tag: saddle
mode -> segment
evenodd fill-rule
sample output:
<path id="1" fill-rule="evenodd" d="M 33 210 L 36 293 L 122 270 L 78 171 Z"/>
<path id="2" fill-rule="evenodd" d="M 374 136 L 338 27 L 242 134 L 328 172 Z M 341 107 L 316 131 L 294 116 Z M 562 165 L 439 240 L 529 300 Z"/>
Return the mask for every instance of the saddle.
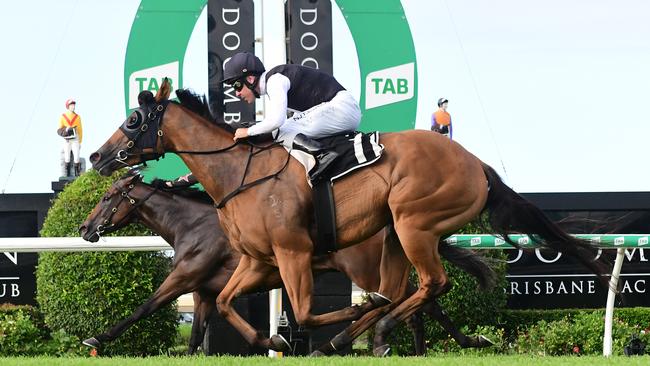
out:
<path id="1" fill-rule="evenodd" d="M 339 156 L 321 176 L 319 180 L 315 182 L 310 181 L 308 172 L 315 166 L 315 160 L 312 155 L 298 150 L 290 150 L 291 155 L 303 164 L 306 170 L 306 177 L 312 188 L 312 199 L 314 207 L 314 219 L 316 226 L 316 236 L 314 254 L 321 255 L 337 251 L 336 219 L 335 204 L 332 187 L 335 181 L 358 169 L 370 165 L 379 160 L 384 149 L 383 145 L 379 144 L 379 132 L 365 133 L 356 131 L 317 139 L 326 149 L 336 151 Z"/>

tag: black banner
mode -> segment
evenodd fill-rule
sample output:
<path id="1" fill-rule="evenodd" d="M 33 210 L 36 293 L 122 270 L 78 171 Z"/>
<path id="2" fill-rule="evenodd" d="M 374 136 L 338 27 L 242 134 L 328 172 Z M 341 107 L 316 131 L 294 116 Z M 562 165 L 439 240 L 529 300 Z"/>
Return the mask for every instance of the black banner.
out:
<path id="1" fill-rule="evenodd" d="M 38 254 L 34 253 L 27 253 L 5 252 L 0 254 L 0 304 L 7 303 L 18 305 L 36 305 L 35 297 L 36 293 L 36 287 L 35 270 L 38 260 Z M 33 237 L 37 236 L 38 230 L 38 211 L 5 211 L 0 213 L 0 237 Z"/>
<path id="2" fill-rule="evenodd" d="M 287 0 L 285 8 L 287 35 L 288 42 L 287 47 L 287 57 L 288 63 L 299 64 L 319 69 L 329 74 L 333 74 L 332 27 L 331 0 Z"/>
<path id="3" fill-rule="evenodd" d="M 16 305 L 36 305 L 35 297 L 36 293 L 36 287 L 35 270 L 38 260 L 38 253 L 21 253 L 9 252 L 7 253 L 0 253 L 0 304 L 9 303 Z"/>
<path id="4" fill-rule="evenodd" d="M 254 7 L 253 0 L 208 0 L 208 55 L 209 91 L 210 107 L 214 113 L 223 116 L 225 122 L 229 123 L 241 121 L 247 122 L 255 120 L 255 106 L 239 99 L 232 88 L 222 84 L 223 74 L 223 66 L 235 53 L 248 51 L 253 53 L 255 44 L 254 33 Z"/>
<path id="5" fill-rule="evenodd" d="M 604 287 L 595 275 L 587 270 L 585 266 L 565 255 L 539 250 L 528 252 L 524 252 L 517 250 L 508 250 L 508 284 L 506 290 L 508 297 L 508 308 L 519 309 L 588 308 L 600 308 L 605 306 L 608 288 Z M 626 250 L 626 255 L 619 280 L 619 290 L 620 294 L 617 298 L 616 306 L 632 307 L 637 306 L 650 306 L 649 288 L 650 284 L 650 253 L 641 248 L 630 248 Z M 608 257 L 613 264 L 615 251 L 605 250 L 600 255 Z"/>

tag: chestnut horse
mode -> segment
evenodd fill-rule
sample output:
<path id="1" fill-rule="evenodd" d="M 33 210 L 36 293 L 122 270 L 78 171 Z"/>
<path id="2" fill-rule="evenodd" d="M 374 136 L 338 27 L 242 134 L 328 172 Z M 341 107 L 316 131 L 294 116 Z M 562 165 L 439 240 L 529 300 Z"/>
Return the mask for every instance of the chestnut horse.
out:
<path id="1" fill-rule="evenodd" d="M 195 353 L 203 339 L 208 320 L 216 306 L 215 301 L 239 262 L 240 254 L 232 250 L 219 224 L 212 200 L 205 192 L 190 188 L 169 188 L 157 179 L 151 185 L 143 183 L 141 176 L 130 173 L 114 183 L 79 228 L 80 235 L 86 240 L 96 243 L 101 235 L 115 231 L 134 222 L 140 222 L 163 237 L 173 247 L 175 252 L 172 271 L 154 294 L 129 317 L 123 320 L 106 332 L 83 341 L 88 346 L 99 347 L 101 343 L 114 340 L 140 319 L 152 314 L 184 293 L 194 292 L 194 318 L 188 351 L 189 355 Z M 327 255 L 315 257 L 312 265 L 316 273 L 335 270 L 345 273 L 350 279 L 367 292 L 376 291 L 379 287 L 379 266 L 381 258 L 382 238 L 378 233 L 361 244 Z M 480 256 L 468 250 L 443 244 L 439 251 L 447 260 L 475 276 L 483 289 L 494 285 L 495 274 Z M 423 309 L 432 316 L 464 347 L 482 347 L 492 344 L 483 337 L 467 337 L 456 328 L 441 310 L 438 304 L 433 303 Z M 414 334 L 416 355 L 424 354 L 423 324 L 414 315 L 408 323 Z M 266 283 L 270 288 L 282 286 L 278 274 Z"/>
<path id="2" fill-rule="evenodd" d="M 414 130 L 383 134 L 384 155 L 378 162 L 339 180 L 333 187 L 338 237 L 337 247 L 342 249 L 361 242 L 386 227 L 386 235 L 382 252 L 380 293 L 394 301 L 390 304 L 370 311 L 320 349 L 319 354 L 332 352 L 347 344 L 378 320 L 381 335 L 408 318 L 422 306 L 448 291 L 451 285 L 442 266 L 438 251 L 440 238 L 457 230 L 486 210 L 493 230 L 514 246 L 507 234 L 517 232 L 528 234 L 543 247 L 559 251 L 575 258 L 597 275 L 605 286 L 608 266 L 602 257 L 594 261 L 597 250 L 592 243 L 571 237 L 552 222 L 537 208 L 504 184 L 493 169 L 468 152 L 459 144 L 433 132 Z M 217 300 L 219 313 L 253 344 L 258 333 L 233 310 L 231 303 L 234 298 L 255 288 L 278 268 L 298 323 L 304 326 L 317 326 L 352 319 L 357 315 L 348 309 L 317 315 L 311 312 L 313 281 L 311 267 L 315 234 L 312 216 L 311 190 L 305 178 L 304 168 L 277 145 L 263 148 L 249 142 L 233 142 L 233 127 L 211 121 L 207 107 L 197 106 L 197 98 L 185 90 L 176 91 L 181 104 L 168 100 L 172 88 L 165 79 L 155 97 L 142 95 L 141 103 L 102 147 L 90 156 L 93 167 L 105 176 L 120 167 L 162 157 L 165 152 L 177 152 L 218 205 L 220 221 L 234 249 L 245 255 Z M 406 299 L 391 297 L 384 273 L 404 258 L 413 265 L 419 278 L 419 288 Z"/>

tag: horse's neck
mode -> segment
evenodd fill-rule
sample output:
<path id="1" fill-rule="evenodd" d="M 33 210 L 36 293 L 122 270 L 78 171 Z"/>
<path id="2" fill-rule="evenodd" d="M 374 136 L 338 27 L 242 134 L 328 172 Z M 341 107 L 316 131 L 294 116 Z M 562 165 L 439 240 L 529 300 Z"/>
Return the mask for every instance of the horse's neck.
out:
<path id="1" fill-rule="evenodd" d="M 185 215 L 180 214 L 189 207 L 182 207 L 175 201 L 164 195 L 163 193 L 157 192 L 147 199 L 141 206 L 137 213 L 139 220 L 147 227 L 161 236 L 176 250 L 179 250 L 176 246 L 176 239 L 180 237 L 181 231 L 183 227 L 187 227 L 189 223 L 186 222 Z"/>
<path id="2" fill-rule="evenodd" d="M 186 111 L 182 107 L 175 106 L 166 111 L 165 122 L 162 126 L 164 133 L 165 150 L 178 151 L 209 151 L 221 149 L 231 146 L 234 142 L 231 134 L 219 127 L 193 113 Z M 248 150 L 246 146 L 238 145 L 227 151 L 211 154 L 189 154 L 185 153 L 179 154 L 181 158 L 214 199 L 219 200 L 239 185 L 241 177 L 238 173 L 243 171 L 248 155 Z"/>

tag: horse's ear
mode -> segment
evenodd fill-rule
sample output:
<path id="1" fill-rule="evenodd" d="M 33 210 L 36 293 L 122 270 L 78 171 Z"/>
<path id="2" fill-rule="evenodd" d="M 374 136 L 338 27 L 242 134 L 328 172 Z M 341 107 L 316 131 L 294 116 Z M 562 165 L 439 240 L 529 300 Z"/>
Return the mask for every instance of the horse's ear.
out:
<path id="1" fill-rule="evenodd" d="M 156 102 L 160 103 L 161 102 L 168 99 L 171 93 L 171 85 L 168 79 L 168 78 L 165 77 L 162 83 L 160 88 L 157 93 L 155 97 Z"/>
<path id="2" fill-rule="evenodd" d="M 144 90 L 138 94 L 138 102 L 140 106 L 150 103 L 154 101 L 154 97 L 152 92 L 148 90 Z"/>

